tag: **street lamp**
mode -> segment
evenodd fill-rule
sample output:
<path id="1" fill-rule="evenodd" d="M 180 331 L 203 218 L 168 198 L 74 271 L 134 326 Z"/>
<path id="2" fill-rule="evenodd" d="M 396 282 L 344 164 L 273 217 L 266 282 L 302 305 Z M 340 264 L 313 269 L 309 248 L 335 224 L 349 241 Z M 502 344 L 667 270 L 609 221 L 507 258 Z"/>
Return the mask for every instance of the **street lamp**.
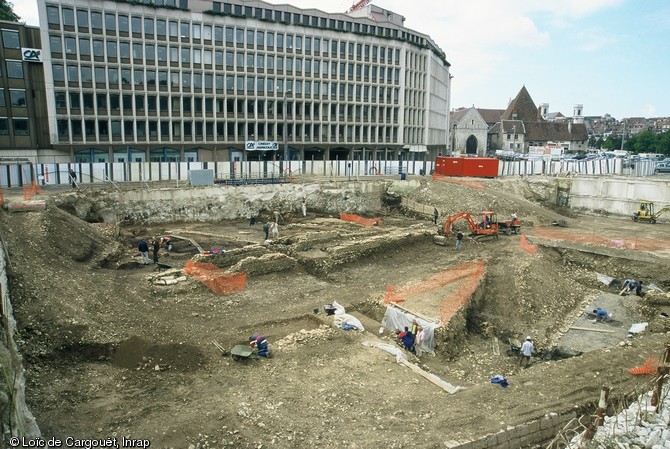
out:
<path id="1" fill-rule="evenodd" d="M 288 161 L 289 159 L 288 136 L 287 131 L 288 126 L 287 121 L 287 95 L 292 92 L 290 88 L 284 92 L 283 97 L 283 123 L 284 145 L 284 161 Z"/>

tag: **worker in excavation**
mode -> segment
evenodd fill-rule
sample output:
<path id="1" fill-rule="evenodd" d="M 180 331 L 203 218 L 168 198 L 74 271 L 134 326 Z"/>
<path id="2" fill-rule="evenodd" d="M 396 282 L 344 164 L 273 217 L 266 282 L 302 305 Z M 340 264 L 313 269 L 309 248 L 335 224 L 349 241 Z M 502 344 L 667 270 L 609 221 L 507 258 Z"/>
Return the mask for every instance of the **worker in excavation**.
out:
<path id="1" fill-rule="evenodd" d="M 607 311 L 599 307 L 593 310 L 593 312 L 596 316 L 595 321 L 597 322 L 601 322 L 605 320 L 608 316 L 608 312 Z"/>
<path id="2" fill-rule="evenodd" d="M 151 243 L 153 251 L 153 261 L 154 263 L 158 263 L 158 255 L 160 248 L 161 243 L 159 239 L 155 236 L 152 239 Z"/>
<path id="3" fill-rule="evenodd" d="M 462 244 L 463 238 L 464 237 L 463 233 L 459 230 L 456 235 L 456 249 L 459 250 L 462 248 Z"/>
<path id="4" fill-rule="evenodd" d="M 415 336 L 406 325 L 403 332 L 398 333 L 397 338 L 401 341 L 403 346 L 409 351 L 413 353 L 415 352 L 415 340 L 416 338 Z"/>
<path id="5" fill-rule="evenodd" d="M 521 352 L 521 358 L 519 366 L 521 366 L 525 363 L 524 368 L 528 367 L 530 364 L 530 359 L 534 351 L 534 347 L 531 336 L 527 336 L 526 341 L 522 344 L 520 352 Z"/>
<path id="6" fill-rule="evenodd" d="M 138 249 L 141 254 L 143 262 L 143 264 L 147 265 L 151 263 L 149 259 L 148 254 L 149 249 L 146 240 L 143 239 L 139 242 Z"/>
<path id="7" fill-rule="evenodd" d="M 265 223 L 264 223 L 262 228 L 265 234 L 265 240 L 267 240 L 269 239 L 269 235 L 271 223 L 269 222 Z"/>
<path id="8" fill-rule="evenodd" d="M 258 356 L 265 357 L 269 357 L 269 347 L 267 339 L 263 335 L 257 334 L 249 337 L 249 343 L 251 348 L 255 350 Z"/>
<path id="9" fill-rule="evenodd" d="M 622 284 L 621 288 L 620 295 L 624 295 L 625 293 L 629 293 L 633 291 L 636 287 L 637 284 L 635 280 L 631 279 L 626 279 Z"/>

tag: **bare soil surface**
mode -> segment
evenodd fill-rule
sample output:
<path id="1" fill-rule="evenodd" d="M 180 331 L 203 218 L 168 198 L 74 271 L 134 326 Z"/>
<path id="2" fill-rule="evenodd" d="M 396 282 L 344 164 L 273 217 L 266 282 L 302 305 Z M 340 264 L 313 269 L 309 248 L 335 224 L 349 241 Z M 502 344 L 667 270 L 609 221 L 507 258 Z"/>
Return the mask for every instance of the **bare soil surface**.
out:
<path id="1" fill-rule="evenodd" d="M 28 382 L 26 396 L 44 436 L 88 438 L 126 437 L 150 439 L 153 447 L 188 447 L 293 448 L 442 447 L 447 440 L 468 440 L 555 412 L 584 408 L 596 401 L 602 384 L 613 385 L 613 396 L 627 394 L 645 381 L 625 373 L 625 368 L 641 365 L 650 353 L 661 354 L 670 326 L 660 312 L 670 313 L 670 298 L 655 292 L 643 298 L 622 297 L 596 279 L 599 272 L 620 279 L 634 277 L 670 290 L 667 249 L 669 224 L 639 224 L 628 220 L 572 214 L 547 208 L 542 189 L 527 182 L 486 182 L 484 188 L 428 181 L 402 195 L 439 208 L 443 224 L 445 213 L 493 209 L 503 216 L 516 212 L 524 222 L 522 229 L 539 248 L 536 255 L 523 251 L 518 234 L 483 242 L 466 239 L 463 250 L 431 243 L 436 229 L 429 217 L 419 217 L 394 207 L 369 213 L 383 217 L 383 225 L 369 229 L 312 211 L 280 225 L 280 238 L 262 247 L 272 253 L 289 254 L 299 262 L 288 270 L 248 276 L 245 289 L 230 296 L 219 296 L 191 277 L 172 285 L 154 285 L 154 266 L 143 266 L 136 248 L 139 239 L 167 233 L 195 240 L 204 250 L 253 248 L 263 244 L 262 216 L 255 227 L 243 220 L 218 223 L 165 223 L 160 229 L 84 223 L 56 207 L 48 195 L 46 211 L 0 214 L 0 232 L 9 249 L 11 291 Z M 363 345 L 364 341 L 394 341 L 389 332 L 377 333 L 385 310 L 381 303 L 388 285 L 410 286 L 464 262 L 482 260 L 486 265 L 485 278 L 468 312 L 465 330 L 437 341 L 436 355 L 410 359 L 446 381 L 467 388 L 451 396 L 396 362 L 392 355 Z M 634 251 L 597 247 L 579 242 L 545 244 L 532 238 L 533 228 L 548 227 L 556 219 L 565 219 L 574 235 L 593 232 L 616 239 L 647 238 L 666 243 L 652 249 Z M 309 261 L 327 255 L 330 248 L 376 237 L 425 232 L 425 236 L 395 242 L 348 262 L 316 271 Z M 649 321 L 648 330 L 633 338 L 607 332 L 569 331 L 572 326 L 608 329 L 611 324 L 584 322 L 584 313 L 599 303 L 612 310 L 622 329 L 632 322 Z M 239 362 L 220 352 L 213 341 L 229 350 L 258 331 L 267 337 L 274 357 Z M 529 369 L 520 369 L 517 358 L 506 356 L 507 338 L 533 335 L 539 355 Z M 366 332 L 338 330 L 322 306 L 336 301 L 362 320 Z M 179 269 L 198 252 L 188 240 L 173 238 L 173 249 L 160 251 L 160 262 Z M 488 380 L 498 374 L 508 376 L 511 386 L 504 390 Z M 321 243 L 300 247 L 301 239 L 323 235 Z M 561 359 L 566 352 L 581 351 L 584 355 Z"/>

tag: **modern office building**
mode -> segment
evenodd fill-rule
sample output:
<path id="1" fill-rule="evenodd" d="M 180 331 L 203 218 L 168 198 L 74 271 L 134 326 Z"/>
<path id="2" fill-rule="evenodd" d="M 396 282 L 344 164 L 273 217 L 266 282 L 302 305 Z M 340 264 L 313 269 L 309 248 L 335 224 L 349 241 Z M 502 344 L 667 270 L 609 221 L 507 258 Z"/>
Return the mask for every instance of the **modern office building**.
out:
<path id="1" fill-rule="evenodd" d="M 404 160 L 429 158 L 446 148 L 450 101 L 450 66 L 442 50 L 426 35 L 403 27 L 404 17 L 370 4 L 347 13 L 334 14 L 259 1 L 147 0 L 140 2 L 89 0 L 38 0 L 45 64 L 50 133 L 52 147 L 76 161 L 217 161 L 267 159 L 322 159 L 326 160 L 400 158 Z"/>
<path id="2" fill-rule="evenodd" d="M 13 22 L 0 21 L 0 162 L 28 161 L 32 162 L 47 161 L 51 153 L 50 146 L 46 96 L 39 28 Z M 43 161 L 38 158 L 44 156 Z"/>

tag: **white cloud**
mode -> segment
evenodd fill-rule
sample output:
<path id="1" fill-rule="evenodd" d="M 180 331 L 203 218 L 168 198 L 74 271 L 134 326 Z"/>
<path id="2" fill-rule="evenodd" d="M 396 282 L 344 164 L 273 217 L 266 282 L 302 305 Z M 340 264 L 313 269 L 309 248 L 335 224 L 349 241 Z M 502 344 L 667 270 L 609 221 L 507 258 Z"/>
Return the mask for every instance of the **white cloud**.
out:
<path id="1" fill-rule="evenodd" d="M 641 110 L 642 116 L 647 117 L 657 117 L 656 107 L 654 105 L 650 104 L 646 104 L 642 106 Z"/>
<path id="2" fill-rule="evenodd" d="M 14 12 L 21 17 L 21 21 L 25 21 L 28 25 L 32 25 L 36 26 L 39 25 L 38 12 L 36 0 L 15 0 L 13 8 Z"/>

